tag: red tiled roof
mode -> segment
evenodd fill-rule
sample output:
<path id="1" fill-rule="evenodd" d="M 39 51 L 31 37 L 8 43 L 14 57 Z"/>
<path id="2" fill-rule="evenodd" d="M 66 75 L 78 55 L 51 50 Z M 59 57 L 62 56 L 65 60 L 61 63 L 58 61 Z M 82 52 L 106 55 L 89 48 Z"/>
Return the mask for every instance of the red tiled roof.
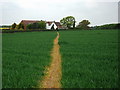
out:
<path id="1" fill-rule="evenodd" d="M 46 24 L 47 22 L 49 26 L 54 22 L 52 21 L 46 21 Z"/>
<path id="2" fill-rule="evenodd" d="M 62 24 L 61 26 L 60 22 L 55 22 L 55 23 L 58 28 L 62 28 Z"/>
<path id="3" fill-rule="evenodd" d="M 61 27 L 63 26 L 59 23 L 61 22 L 50 21 L 46 21 L 47 24 L 48 22 L 49 27 L 53 22 L 57 25 L 55 26 Z"/>
<path id="4" fill-rule="evenodd" d="M 21 22 L 24 26 L 26 30 L 26 26 L 29 24 L 36 23 L 34 22 L 39 22 L 39 20 L 22 20 Z M 53 23 L 55 23 L 58 28 L 63 28 L 63 26 L 59 23 L 61 22 L 50 21 L 46 21 L 46 24 L 47 22 L 49 26 Z"/>
<path id="5" fill-rule="evenodd" d="M 60 22 L 56 22 L 54 23 L 58 26 L 61 26 Z"/>
<path id="6" fill-rule="evenodd" d="M 21 22 L 25 25 L 32 24 L 30 23 L 40 22 L 37 20 L 22 20 Z M 47 21 L 45 22 L 49 24 L 47 25 L 50 25 L 54 22 L 57 26 L 61 26 L 60 22 L 51 21 Z"/>
<path id="7" fill-rule="evenodd" d="M 22 20 L 21 23 L 23 23 L 25 25 L 32 24 L 30 23 L 40 22 L 37 20 Z"/>

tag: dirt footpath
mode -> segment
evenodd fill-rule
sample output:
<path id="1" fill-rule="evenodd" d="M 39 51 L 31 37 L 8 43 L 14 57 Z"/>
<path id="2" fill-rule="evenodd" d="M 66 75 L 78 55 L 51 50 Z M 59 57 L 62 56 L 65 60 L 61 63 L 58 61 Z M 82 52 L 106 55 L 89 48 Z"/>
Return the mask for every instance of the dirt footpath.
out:
<path id="1" fill-rule="evenodd" d="M 50 66 L 48 67 L 46 73 L 45 71 L 46 74 L 42 82 L 40 83 L 42 83 L 41 87 L 44 88 L 60 88 L 61 87 L 61 83 L 60 82 L 62 74 L 61 69 L 61 59 L 60 50 L 59 52 L 60 47 L 58 43 L 58 40 L 60 36 L 58 32 L 57 31 L 57 36 L 54 40 L 54 43 L 53 48 L 51 54 L 52 59 L 51 57 L 52 60 Z"/>

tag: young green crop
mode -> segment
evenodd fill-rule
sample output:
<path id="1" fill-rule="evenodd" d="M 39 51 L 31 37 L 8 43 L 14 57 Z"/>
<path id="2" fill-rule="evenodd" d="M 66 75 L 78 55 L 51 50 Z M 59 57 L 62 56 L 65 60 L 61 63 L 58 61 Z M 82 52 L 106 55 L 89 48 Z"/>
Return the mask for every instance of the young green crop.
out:
<path id="1" fill-rule="evenodd" d="M 119 86 L 117 84 L 118 80 L 118 60 L 117 62 L 118 54 L 118 31 L 116 30 L 101 30 L 97 31 L 84 30 L 80 31 L 61 31 L 60 34 L 60 40 L 59 40 L 61 55 L 62 53 L 62 81 L 61 81 L 63 89 L 64 88 L 115 88 Z"/>
<path id="2" fill-rule="evenodd" d="M 118 54 L 117 50 L 118 48 L 118 31 L 116 30 L 105 30 L 95 31 L 83 30 L 81 31 L 61 31 L 60 34 L 60 38 L 59 42 L 60 46 L 60 50 L 62 55 L 62 78 L 61 82 L 63 88 L 111 88 L 118 87 L 117 83 L 118 81 L 118 73 L 117 75 L 118 70 L 117 65 L 118 67 L 118 60 L 117 62 Z M 2 85 L 3 83 L 3 88 L 25 88 L 38 87 L 38 81 L 42 79 L 42 77 L 44 74 L 43 72 L 46 66 L 49 65 L 50 59 L 50 52 L 52 48 L 53 44 L 53 41 L 56 36 L 55 32 L 24 32 L 20 33 L 13 33 L 3 34 L 3 41 L 2 45 L 3 45 L 2 51 L 3 61 L 3 80 Z"/>
<path id="3" fill-rule="evenodd" d="M 43 72 L 46 66 L 49 65 L 50 61 L 50 52 L 53 46 L 53 41 L 56 36 L 56 33 L 54 32 L 24 32 L 20 33 L 13 33 L 3 34 L 2 41 L 2 54 L 3 58 L 2 62 L 3 62 L 2 68 L 3 70 L 2 77 L 3 79 L 2 84 L 3 88 L 26 88 L 37 87 L 39 80 L 41 80 L 41 79 L 44 74 Z"/>

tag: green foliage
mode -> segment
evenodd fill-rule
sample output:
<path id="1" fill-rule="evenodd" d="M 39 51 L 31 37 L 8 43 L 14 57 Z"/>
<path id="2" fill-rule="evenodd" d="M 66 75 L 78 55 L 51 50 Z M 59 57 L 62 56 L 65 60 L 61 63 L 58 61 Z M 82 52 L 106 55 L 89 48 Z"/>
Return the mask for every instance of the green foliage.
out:
<path id="1" fill-rule="evenodd" d="M 20 23 L 17 28 L 17 29 L 21 29 L 19 30 L 24 29 L 24 25 L 21 23 Z"/>
<path id="2" fill-rule="evenodd" d="M 62 25 L 67 27 L 70 28 L 75 28 L 75 22 L 76 22 L 74 17 L 72 16 L 68 16 L 64 18 L 60 20 L 60 21 Z"/>
<path id="3" fill-rule="evenodd" d="M 89 30 L 77 31 L 73 30 L 75 31 L 61 31 L 60 34 L 60 38 L 59 43 L 61 48 L 60 49 L 61 54 L 62 58 L 62 79 L 61 84 L 62 82 L 62 88 L 118 88 L 118 46 L 118 31 L 116 30 L 106 30 L 94 31 L 96 30 L 91 31 Z"/>
<path id="4" fill-rule="evenodd" d="M 89 26 L 87 26 L 91 23 L 87 20 L 84 20 L 78 23 L 80 24 L 75 28 L 82 29 L 89 29 Z"/>
<path id="5" fill-rule="evenodd" d="M 15 23 L 13 23 L 11 27 L 11 29 L 15 29 L 15 28 L 17 24 Z"/>
<path id="6" fill-rule="evenodd" d="M 14 33 L 15 30 L 13 29 L 9 30 L 2 30 L 2 33 Z"/>
<path id="7" fill-rule="evenodd" d="M 120 23 L 116 24 L 107 24 L 99 26 L 95 26 L 91 29 L 120 29 Z"/>
<path id="8" fill-rule="evenodd" d="M 32 23 L 34 24 L 29 24 L 27 25 L 27 29 L 38 29 L 40 27 L 39 24 L 40 23 Z"/>
<path id="9" fill-rule="evenodd" d="M 21 32 L 25 32 L 25 30 L 21 28 L 22 29 L 16 29 L 6 30 L 2 30 L 2 33 L 8 33 Z"/>
<path id="10" fill-rule="evenodd" d="M 2 36 L 2 45 L 3 43 L 2 52 L 2 72 L 2 87 L 5 88 L 30 88 L 37 87 L 38 83 L 39 85 L 39 80 L 41 80 L 44 75 L 44 71 L 46 66 L 49 65 L 50 61 L 50 52 L 53 45 L 53 40 L 56 36 L 56 33 L 54 32 L 26 32 L 22 33 L 17 33 L 11 34 L 3 33 Z M 50 38 L 45 38 L 48 37 Z"/>
<path id="11" fill-rule="evenodd" d="M 30 24 L 27 25 L 27 29 L 35 29 L 33 30 L 40 29 L 46 29 L 46 25 L 45 21 L 40 21 L 38 22 L 37 22 Z"/>
<path id="12" fill-rule="evenodd" d="M 46 25 L 45 21 L 39 21 L 40 27 L 40 29 L 46 29 Z"/>
<path id="13" fill-rule="evenodd" d="M 27 29 L 33 29 L 33 25 L 32 24 L 28 24 L 27 27 Z"/>
<path id="14" fill-rule="evenodd" d="M 15 30 L 18 30 L 19 25 L 16 25 Z"/>

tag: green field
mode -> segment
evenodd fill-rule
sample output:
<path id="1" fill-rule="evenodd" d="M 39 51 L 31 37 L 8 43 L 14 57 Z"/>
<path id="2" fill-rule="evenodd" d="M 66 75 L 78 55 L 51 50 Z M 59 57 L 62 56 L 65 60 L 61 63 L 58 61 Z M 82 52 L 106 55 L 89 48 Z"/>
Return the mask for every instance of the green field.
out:
<path id="1" fill-rule="evenodd" d="M 61 82 L 63 88 L 113 88 L 118 87 L 117 82 L 118 84 L 118 60 L 117 62 L 118 54 L 118 31 L 116 30 L 92 30 L 94 31 L 88 30 L 81 30 L 79 31 L 60 31 L 60 40 L 59 38 L 60 51 L 62 58 L 62 78 Z M 56 36 L 56 32 L 20 32 L 18 33 L 6 33 L 2 34 L 2 60 L 3 68 L 2 72 L 3 83 L 2 81 L 3 88 L 26 88 L 37 87 L 39 79 L 40 81 L 44 75 L 43 71 L 44 71 L 46 66 L 49 65 L 50 61 L 50 52 L 53 46 L 53 41 Z"/>
<path id="2" fill-rule="evenodd" d="M 44 72 L 45 66 L 47 66 L 49 64 L 50 60 L 50 53 L 51 49 L 53 46 L 53 40 L 56 36 L 56 33 L 54 32 L 25 32 L 21 33 L 13 33 L 3 34 L 2 39 L 2 56 L 3 70 L 2 77 L 3 79 L 2 84 L 3 88 L 26 88 L 37 87 L 38 83 L 38 80 L 41 80 L 42 76 L 44 75 L 43 70 Z"/>
<path id="3" fill-rule="evenodd" d="M 60 48 L 62 56 L 62 79 L 62 87 L 69 88 L 76 88 L 74 87 L 81 88 L 114 88 L 119 86 L 117 86 L 118 80 L 118 60 L 117 62 L 118 56 L 118 31 L 116 30 L 102 30 L 98 31 L 66 31 L 60 32 L 60 40 L 59 45 L 60 43 L 61 48 Z"/>

